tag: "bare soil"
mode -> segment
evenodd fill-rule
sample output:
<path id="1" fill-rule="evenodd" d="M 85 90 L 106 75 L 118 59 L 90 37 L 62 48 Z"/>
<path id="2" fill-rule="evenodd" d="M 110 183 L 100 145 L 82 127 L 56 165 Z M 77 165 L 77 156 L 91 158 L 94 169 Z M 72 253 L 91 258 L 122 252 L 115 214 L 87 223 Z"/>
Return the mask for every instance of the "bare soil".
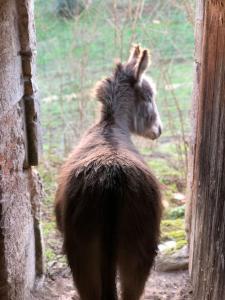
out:
<path id="1" fill-rule="evenodd" d="M 189 279 L 188 271 L 171 272 L 166 273 L 162 272 L 157 272 L 153 270 L 147 282 L 143 299 L 146 300 L 192 300 L 192 290 Z M 55 268 L 52 266 L 54 270 L 54 274 L 48 274 L 45 280 L 43 287 L 35 292 L 32 297 L 32 300 L 52 300 L 56 299 L 61 300 L 79 300 L 78 295 L 74 288 L 72 281 L 70 272 L 67 267 L 60 269 Z"/>

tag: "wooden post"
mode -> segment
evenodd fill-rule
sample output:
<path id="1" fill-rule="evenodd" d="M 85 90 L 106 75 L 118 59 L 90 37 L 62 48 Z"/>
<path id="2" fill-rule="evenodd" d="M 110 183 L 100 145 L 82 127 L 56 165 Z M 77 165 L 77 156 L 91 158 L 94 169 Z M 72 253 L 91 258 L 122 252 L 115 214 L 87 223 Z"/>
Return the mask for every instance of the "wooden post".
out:
<path id="1" fill-rule="evenodd" d="M 191 145 L 191 169 L 189 173 L 189 185 L 191 201 L 189 212 L 191 223 L 190 248 L 190 268 L 194 291 L 194 299 L 199 300 L 214 300 L 225 299 L 225 49 L 225 0 L 197 0 L 196 35 L 196 71 L 193 100 L 194 100 L 193 113 L 195 120 Z"/>

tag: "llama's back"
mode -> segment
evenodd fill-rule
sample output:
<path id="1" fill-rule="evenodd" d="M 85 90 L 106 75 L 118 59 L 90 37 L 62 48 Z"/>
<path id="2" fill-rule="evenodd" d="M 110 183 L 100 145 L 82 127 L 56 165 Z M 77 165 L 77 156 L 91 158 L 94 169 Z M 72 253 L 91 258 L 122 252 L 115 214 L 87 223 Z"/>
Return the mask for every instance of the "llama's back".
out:
<path id="1" fill-rule="evenodd" d="M 126 273 L 127 266 L 137 272 L 137 268 L 147 276 L 154 257 L 156 253 L 159 234 L 160 210 L 160 196 L 157 183 L 154 178 L 141 161 L 137 157 L 125 152 L 114 152 L 106 151 L 100 155 L 90 158 L 86 157 L 73 165 L 73 170 L 69 177 L 69 183 L 64 193 L 66 198 L 64 221 L 64 246 L 75 281 L 80 293 L 84 295 L 93 283 L 94 299 L 99 299 L 99 293 L 105 296 L 101 299 L 114 299 L 115 287 L 116 265 L 121 266 L 121 273 Z M 130 265 L 136 261 L 135 257 L 139 257 L 140 265 Z"/>
<path id="2" fill-rule="evenodd" d="M 139 160 L 137 155 L 133 155 L 124 150 L 116 153 L 113 151 L 107 151 L 95 157 L 88 156 L 74 164 L 68 177 L 66 189 L 64 193 L 66 200 L 65 211 L 66 215 L 64 221 L 72 219 L 74 227 L 78 226 L 82 219 L 90 221 L 82 225 L 82 231 L 90 232 L 95 230 L 100 230 L 100 224 L 103 231 L 109 225 L 115 226 L 121 223 L 120 216 L 125 210 L 128 219 L 128 223 L 134 222 L 141 223 L 145 214 L 152 214 L 150 222 L 156 217 L 155 223 L 159 223 L 158 218 L 161 211 L 160 206 L 160 195 L 158 183 L 155 178 L 150 172 L 143 161 Z M 128 214 L 128 206 L 129 208 L 129 217 Z"/>

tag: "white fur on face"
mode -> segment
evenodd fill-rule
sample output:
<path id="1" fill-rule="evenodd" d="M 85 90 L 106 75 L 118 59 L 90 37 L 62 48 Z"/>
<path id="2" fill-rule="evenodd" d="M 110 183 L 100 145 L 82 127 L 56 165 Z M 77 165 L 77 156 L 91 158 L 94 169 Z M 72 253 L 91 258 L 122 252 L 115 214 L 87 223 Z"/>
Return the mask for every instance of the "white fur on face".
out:
<path id="1" fill-rule="evenodd" d="M 155 100 L 156 91 L 155 86 L 152 80 L 144 75 L 138 84 L 139 88 L 142 89 L 143 81 L 148 82 L 149 88 L 149 92 L 146 85 L 143 91 L 143 96 L 150 99 L 140 100 L 135 108 L 135 112 L 132 117 L 132 123 L 131 129 L 132 127 L 132 132 L 145 137 L 152 139 L 156 139 L 161 135 L 162 129 L 162 123 L 160 117 Z"/>
<path id="2" fill-rule="evenodd" d="M 159 112 L 154 99 L 152 101 L 153 110 L 156 116 L 154 123 L 152 125 L 151 130 L 156 137 L 157 139 L 160 136 L 163 128 Z"/>
<path id="3" fill-rule="evenodd" d="M 156 93 L 156 88 L 155 84 L 150 77 L 143 75 L 142 78 L 142 82 L 144 78 L 149 84 L 152 90 L 153 94 L 152 100 L 148 105 L 148 111 L 149 115 L 155 114 L 155 120 L 151 127 L 146 131 L 148 131 L 147 135 L 152 139 L 154 139 L 158 138 L 161 134 L 163 128 L 159 112 L 155 101 Z"/>

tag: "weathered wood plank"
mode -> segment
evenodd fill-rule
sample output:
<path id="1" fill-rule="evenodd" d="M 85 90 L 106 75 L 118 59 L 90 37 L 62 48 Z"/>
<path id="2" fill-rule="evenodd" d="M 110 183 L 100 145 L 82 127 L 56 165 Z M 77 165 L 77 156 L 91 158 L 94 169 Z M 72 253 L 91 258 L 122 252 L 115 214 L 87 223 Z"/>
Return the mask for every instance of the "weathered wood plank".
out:
<path id="1" fill-rule="evenodd" d="M 190 242 L 190 238 L 192 218 L 192 212 L 195 199 L 195 195 L 193 194 L 194 190 L 194 179 L 195 175 L 194 172 L 195 158 L 194 156 L 196 148 L 196 136 L 198 124 L 199 101 L 200 93 L 200 88 L 199 83 L 201 76 L 202 54 L 203 25 L 204 18 L 205 4 L 205 0 L 198 0 L 196 7 L 195 30 L 195 51 L 194 74 L 194 79 L 192 99 L 191 121 L 192 127 L 192 131 L 189 143 L 188 173 L 188 177 L 187 184 L 188 187 L 187 192 L 187 199 L 188 199 L 186 207 L 185 218 L 185 227 L 190 248 L 191 248 Z M 190 259 L 190 272 L 192 268 L 191 263 L 193 259 Z M 194 252 L 190 249 L 190 255 Z"/>
<path id="2" fill-rule="evenodd" d="M 26 120 L 27 135 L 28 157 L 28 164 L 31 165 L 37 165 L 38 163 L 39 156 L 40 138 L 40 131 L 39 133 L 40 127 L 40 123 L 38 115 L 39 115 L 39 104 L 38 99 L 36 99 L 34 95 L 30 96 L 24 96 L 24 104 Z"/>
<path id="3" fill-rule="evenodd" d="M 41 137 L 40 114 L 40 108 L 37 90 L 35 83 L 35 68 L 36 46 L 36 41 L 35 36 L 33 6 L 34 5 L 33 1 L 25 0 L 17 0 L 17 7 L 19 19 L 19 28 L 20 52 L 21 57 L 22 61 L 22 65 L 24 88 L 24 97 L 23 102 L 25 114 L 26 132 L 26 137 L 27 159 L 25 163 L 25 167 L 34 166 L 38 165 L 39 158 L 41 153 Z"/>
<path id="4" fill-rule="evenodd" d="M 192 203 L 191 244 L 191 264 L 192 278 L 194 289 L 194 299 L 202 300 L 213 299 L 211 300 L 225 299 L 225 191 L 225 178 L 224 174 L 225 166 L 225 50 L 225 1 L 207 0 L 209 1 L 196 1 L 201 5 L 197 6 L 203 19 L 199 30 L 202 35 L 202 41 L 198 46 L 200 63 L 195 82 L 197 92 L 194 95 L 194 100 L 197 104 L 194 108 L 197 121 L 193 136 L 194 140 L 193 144 L 194 148 L 191 191 Z"/>

